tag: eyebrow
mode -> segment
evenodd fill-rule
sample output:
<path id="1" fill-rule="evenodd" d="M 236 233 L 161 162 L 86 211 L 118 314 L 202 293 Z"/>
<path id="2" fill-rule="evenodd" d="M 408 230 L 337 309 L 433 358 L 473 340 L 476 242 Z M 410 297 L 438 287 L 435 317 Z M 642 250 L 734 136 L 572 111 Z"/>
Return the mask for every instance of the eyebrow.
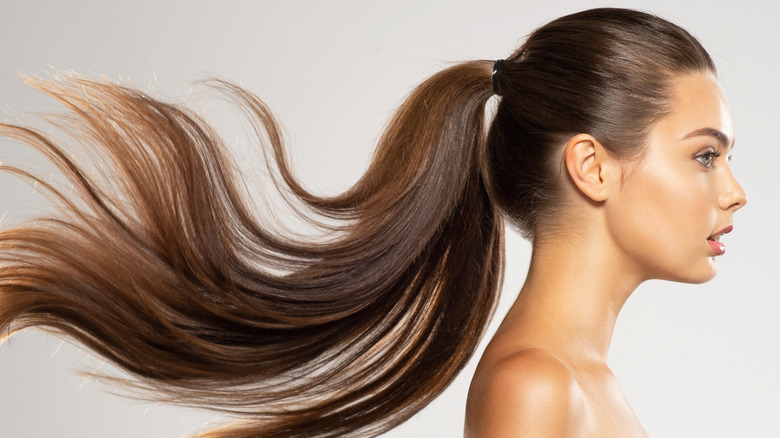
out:
<path id="1" fill-rule="evenodd" d="M 691 132 L 685 135 L 682 139 L 688 139 L 693 137 L 702 136 L 709 136 L 714 138 L 720 142 L 724 147 L 728 147 L 730 145 L 732 149 L 734 145 L 734 140 L 731 140 L 726 134 L 719 130 L 712 128 L 702 128 Z"/>

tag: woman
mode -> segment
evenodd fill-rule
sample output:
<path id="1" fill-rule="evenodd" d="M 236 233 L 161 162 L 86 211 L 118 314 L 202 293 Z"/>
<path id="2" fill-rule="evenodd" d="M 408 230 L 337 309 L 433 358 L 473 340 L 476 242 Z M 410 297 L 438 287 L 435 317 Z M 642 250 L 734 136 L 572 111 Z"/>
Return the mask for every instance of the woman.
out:
<path id="1" fill-rule="evenodd" d="M 500 151 L 491 177 L 503 209 L 519 220 L 522 228 L 533 233 L 533 253 L 529 273 L 521 293 L 486 350 L 472 382 L 466 425 L 467 436 L 561 436 L 646 436 L 605 361 L 616 318 L 627 297 L 646 279 L 661 279 L 697 283 L 712 279 L 717 269 L 715 258 L 726 251 L 719 238 L 732 230 L 732 214 L 746 203 L 745 195 L 728 168 L 728 154 L 733 144 L 731 120 L 712 62 L 704 50 L 684 31 L 652 17 L 609 11 L 623 19 L 600 20 L 591 13 L 561 18 L 532 34 L 524 47 L 499 67 L 497 84 L 503 97 L 488 140 L 488 151 Z M 537 188 L 524 195 L 501 190 L 514 184 Z M 543 102 L 541 111 L 528 102 Z M 507 180 L 496 180 L 496 175 L 507 175 Z"/>
<path id="2" fill-rule="evenodd" d="M 273 162 L 270 171 L 289 204 L 321 232 L 322 239 L 295 238 L 274 230 L 248 203 L 219 138 L 195 114 L 128 88 L 76 78 L 60 82 L 31 81 L 70 107 L 73 115 L 56 121 L 60 128 L 95 146 L 89 153 L 100 169 L 112 170 L 106 182 L 88 174 L 45 135 L 27 128 L 5 125 L 2 132 L 44 151 L 72 182 L 75 196 L 17 169 L 5 168 L 49 188 L 62 205 L 63 216 L 4 231 L 0 237 L 0 328 L 12 331 L 37 324 L 74 337 L 132 373 L 154 397 L 223 410 L 245 416 L 248 420 L 205 436 L 357 436 L 378 434 L 404 421 L 442 391 L 470 357 L 490 316 L 502 274 L 503 216 L 524 231 L 535 246 L 527 284 L 483 357 L 470 394 L 466 430 L 468 436 L 605 436 L 643 433 L 603 362 L 614 322 L 622 303 L 637 285 L 649 277 L 702 282 L 714 274 L 713 256 L 723 252 L 718 239 L 745 200 L 725 161 L 733 137 L 710 57 L 693 37 L 668 22 L 637 12 L 603 8 L 563 17 L 535 31 L 517 52 L 503 62 L 469 61 L 436 74 L 415 90 L 393 118 L 363 179 L 341 196 L 321 199 L 303 190 L 289 170 L 277 124 L 265 106 L 252 95 L 226 82 L 213 84 L 248 111 Z M 485 104 L 495 94 L 500 94 L 498 109 L 486 133 Z"/>

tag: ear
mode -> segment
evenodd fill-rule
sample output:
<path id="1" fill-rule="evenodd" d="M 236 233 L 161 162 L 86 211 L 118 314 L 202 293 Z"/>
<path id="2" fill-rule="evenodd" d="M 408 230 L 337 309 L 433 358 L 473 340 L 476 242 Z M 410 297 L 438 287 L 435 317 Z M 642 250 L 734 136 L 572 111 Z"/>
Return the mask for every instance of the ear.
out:
<path id="1" fill-rule="evenodd" d="M 572 181 L 583 195 L 595 202 L 601 202 L 607 200 L 608 190 L 611 181 L 611 168 L 614 164 L 613 159 L 601 143 L 589 134 L 579 134 L 569 139 L 565 148 L 565 164 Z"/>

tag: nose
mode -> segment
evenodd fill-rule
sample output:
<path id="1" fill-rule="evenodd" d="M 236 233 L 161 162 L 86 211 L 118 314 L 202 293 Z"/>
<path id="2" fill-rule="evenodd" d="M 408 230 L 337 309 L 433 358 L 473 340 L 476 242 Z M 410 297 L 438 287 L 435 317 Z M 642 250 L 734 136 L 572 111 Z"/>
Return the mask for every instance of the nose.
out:
<path id="1" fill-rule="evenodd" d="M 736 179 L 729 168 L 727 172 L 726 184 L 721 193 L 719 199 L 719 204 L 722 209 L 735 211 L 745 206 L 747 202 L 746 193 Z"/>

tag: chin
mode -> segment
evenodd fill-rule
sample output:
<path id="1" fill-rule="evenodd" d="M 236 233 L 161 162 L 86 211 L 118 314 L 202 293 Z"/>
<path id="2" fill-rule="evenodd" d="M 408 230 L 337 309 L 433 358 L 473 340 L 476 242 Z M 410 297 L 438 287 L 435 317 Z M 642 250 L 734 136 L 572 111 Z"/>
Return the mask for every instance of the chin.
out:
<path id="1" fill-rule="evenodd" d="M 658 278 L 670 281 L 693 284 L 699 284 L 707 282 L 714 278 L 716 276 L 718 269 L 717 264 L 713 257 L 707 263 L 699 267 L 692 266 L 688 269 L 682 272 L 670 272 L 666 275 Z"/>

